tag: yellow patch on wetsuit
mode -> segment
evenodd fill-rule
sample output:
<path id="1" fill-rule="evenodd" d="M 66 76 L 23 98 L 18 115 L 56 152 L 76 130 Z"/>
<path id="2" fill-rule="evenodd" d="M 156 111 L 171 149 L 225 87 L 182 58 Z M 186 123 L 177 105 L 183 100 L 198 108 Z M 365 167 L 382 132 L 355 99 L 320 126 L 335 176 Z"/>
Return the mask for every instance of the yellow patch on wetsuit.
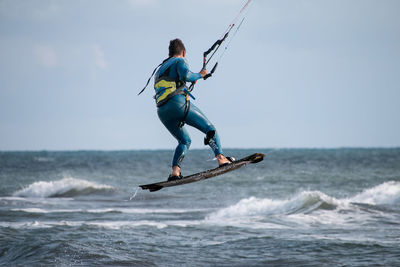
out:
<path id="1" fill-rule="evenodd" d="M 172 93 L 176 91 L 176 83 L 177 82 L 173 81 L 160 80 L 160 81 L 156 83 L 154 87 L 157 90 L 155 91 L 159 91 L 163 90 L 164 92 L 159 95 L 157 95 L 156 100 L 157 103 L 165 99 Z"/>

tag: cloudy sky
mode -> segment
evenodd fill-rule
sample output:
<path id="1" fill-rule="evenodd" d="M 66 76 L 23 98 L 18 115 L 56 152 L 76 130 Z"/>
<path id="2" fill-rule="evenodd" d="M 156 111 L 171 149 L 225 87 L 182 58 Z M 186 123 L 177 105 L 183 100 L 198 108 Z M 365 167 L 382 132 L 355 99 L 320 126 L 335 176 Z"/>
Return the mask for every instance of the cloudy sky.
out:
<path id="1" fill-rule="evenodd" d="M 169 40 L 178 37 L 184 41 L 191 69 L 198 72 L 201 68 L 202 53 L 221 35 L 245 2 L 241 0 L 118 0 L 81 0 L 32 0 L 28 1 L 0 0 L 0 150 L 149 149 L 173 149 L 177 144 L 157 118 L 151 85 L 141 96 L 137 96 L 154 68 L 167 56 Z M 193 93 L 196 97 L 195 103 L 217 127 L 224 147 L 237 148 L 325 147 L 391 147 L 400 145 L 400 0 L 253 0 L 245 21 L 220 63 L 215 75 L 206 81 L 199 81 Z M 203 135 L 191 128 L 192 148 L 202 148 Z"/>

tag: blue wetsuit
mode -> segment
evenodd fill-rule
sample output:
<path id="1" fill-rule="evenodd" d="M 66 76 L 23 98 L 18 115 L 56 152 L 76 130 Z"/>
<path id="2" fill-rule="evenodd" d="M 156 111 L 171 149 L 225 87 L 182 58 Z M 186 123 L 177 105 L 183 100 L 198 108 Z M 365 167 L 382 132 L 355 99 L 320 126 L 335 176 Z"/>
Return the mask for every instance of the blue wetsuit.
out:
<path id="1" fill-rule="evenodd" d="M 178 142 L 173 159 L 172 166 L 179 166 L 186 152 L 190 148 L 191 140 L 188 132 L 184 127 L 180 127 L 180 124 L 183 120 L 185 115 L 186 99 L 185 95 L 179 94 L 174 96 L 158 108 L 157 112 L 161 121 L 169 131 L 178 141 Z M 213 136 L 209 141 L 209 145 L 216 156 L 223 153 L 222 152 L 220 141 L 215 128 L 201 111 L 192 103 L 190 103 L 190 107 L 185 120 L 185 123 L 196 128 L 205 134 L 213 132 Z M 193 82 L 201 78 L 201 74 L 191 72 L 185 59 L 181 58 L 172 57 L 163 64 L 156 73 L 155 80 L 169 68 L 169 72 L 168 77 L 172 79 L 178 79 L 185 82 Z"/>

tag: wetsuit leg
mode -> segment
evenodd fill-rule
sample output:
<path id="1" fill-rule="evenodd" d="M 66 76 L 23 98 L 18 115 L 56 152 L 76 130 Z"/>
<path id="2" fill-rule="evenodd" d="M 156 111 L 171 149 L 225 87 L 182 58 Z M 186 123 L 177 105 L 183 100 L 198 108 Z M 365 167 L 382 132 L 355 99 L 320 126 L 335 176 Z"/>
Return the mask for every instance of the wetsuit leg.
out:
<path id="1" fill-rule="evenodd" d="M 190 105 L 190 109 L 187 116 L 186 121 L 187 124 L 196 128 L 201 131 L 205 134 L 210 138 L 207 143 L 211 148 L 216 156 L 220 154 L 222 154 L 222 149 L 219 137 L 217 132 L 214 126 L 213 125 L 202 112 L 199 108 L 197 108 L 192 102 Z"/>
<path id="2" fill-rule="evenodd" d="M 179 166 L 186 152 L 189 148 L 191 143 L 190 137 L 185 127 L 179 127 L 180 122 L 183 120 L 185 111 L 186 101 L 184 95 L 177 95 L 171 99 L 165 104 L 158 108 L 158 115 L 161 121 L 172 135 L 178 140 L 178 142 L 173 159 L 172 166 Z M 192 103 L 190 103 L 190 107 L 185 121 L 187 125 L 193 126 L 205 134 L 210 137 L 208 144 L 211 148 L 216 156 L 223 153 L 221 147 L 220 140 L 215 128 L 203 113 Z"/>
<path id="3" fill-rule="evenodd" d="M 175 129 L 175 126 L 173 130 L 175 132 L 174 137 L 178 140 L 178 144 L 175 150 L 174 157 L 173 156 L 172 166 L 179 166 L 180 168 L 180 165 L 185 155 L 185 154 L 189 148 L 191 143 L 191 140 L 189 135 L 186 129 L 178 127 L 180 129 Z"/>
<path id="4" fill-rule="evenodd" d="M 172 163 L 172 166 L 180 166 L 180 164 L 183 159 L 186 152 L 189 148 L 191 143 L 191 140 L 187 130 L 183 127 L 179 127 L 179 125 L 182 120 L 184 116 L 184 112 L 186 103 L 185 97 L 182 95 L 177 95 L 171 99 L 166 103 L 158 108 L 158 115 L 161 121 L 171 134 L 177 139 L 178 143 L 177 147 L 176 147 Z"/>

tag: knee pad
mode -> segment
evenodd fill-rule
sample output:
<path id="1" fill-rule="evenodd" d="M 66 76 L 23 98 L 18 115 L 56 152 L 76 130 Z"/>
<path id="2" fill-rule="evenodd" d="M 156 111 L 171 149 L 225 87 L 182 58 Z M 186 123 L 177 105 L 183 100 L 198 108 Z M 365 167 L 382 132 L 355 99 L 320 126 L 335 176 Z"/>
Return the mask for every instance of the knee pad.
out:
<path id="1" fill-rule="evenodd" d="M 204 139 L 204 145 L 209 145 L 211 139 L 213 139 L 215 135 L 215 130 L 210 130 L 212 131 L 207 132 L 206 137 Z"/>

